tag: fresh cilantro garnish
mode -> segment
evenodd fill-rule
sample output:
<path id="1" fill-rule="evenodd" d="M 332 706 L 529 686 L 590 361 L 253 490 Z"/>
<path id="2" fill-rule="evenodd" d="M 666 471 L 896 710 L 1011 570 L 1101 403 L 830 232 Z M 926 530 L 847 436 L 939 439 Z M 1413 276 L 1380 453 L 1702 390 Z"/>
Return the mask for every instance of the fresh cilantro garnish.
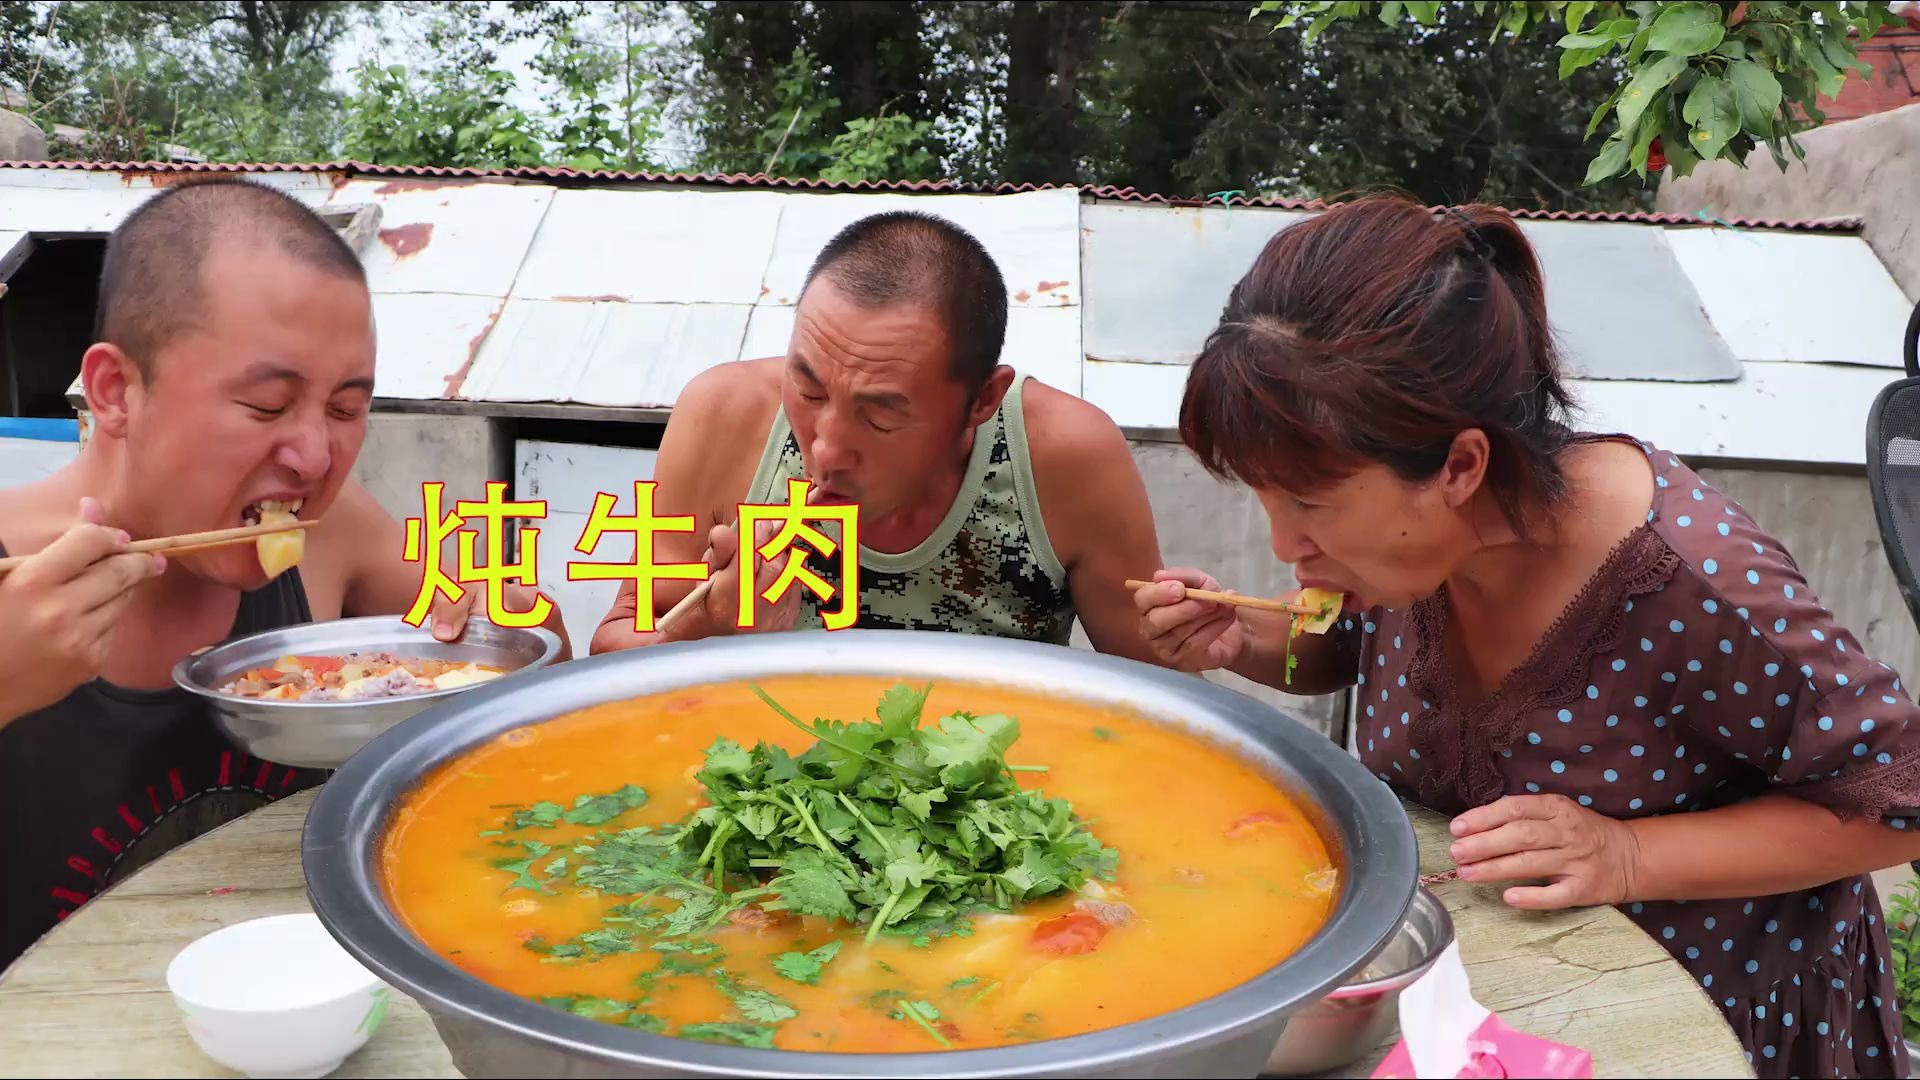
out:
<path id="1" fill-rule="evenodd" d="M 572 808 L 568 809 L 555 802 L 543 800 L 523 809 L 515 809 L 506 822 L 508 829 L 553 828 L 562 822 L 598 827 L 625 812 L 646 805 L 649 793 L 635 785 L 626 785 L 611 793 L 577 796 Z M 481 835 L 499 835 L 501 830 L 485 830 Z"/>
<path id="2" fill-rule="evenodd" d="M 825 966 L 834 959 L 841 947 L 841 942 L 833 941 L 808 953 L 792 952 L 783 953 L 773 961 L 773 966 L 778 973 L 792 981 L 808 984 L 817 984 Z"/>
<path id="3" fill-rule="evenodd" d="M 600 795 L 581 795 L 576 799 L 574 807 L 563 814 L 564 820 L 572 824 L 595 826 L 603 824 L 629 810 L 644 806 L 648 800 L 648 794 L 644 789 L 628 784 L 611 793 Z"/>
<path id="4" fill-rule="evenodd" d="M 1020 734 L 1014 717 L 955 712 L 923 727 L 921 714 L 930 688 L 895 684 L 880 698 L 873 722 L 802 721 L 755 685 L 754 693 L 791 723 L 815 736 L 817 742 L 797 757 L 763 742 L 749 750 L 728 739 L 715 740 L 697 777 L 713 804 L 692 815 L 680 833 L 679 854 L 705 870 L 707 882 L 737 876 L 748 888 L 710 897 L 725 907 L 752 901 L 771 911 L 788 911 L 866 925 L 868 940 L 898 925 L 923 920 L 938 924 L 1077 888 L 1092 875 L 1111 879 L 1118 857 L 1089 833 L 1068 802 L 1019 787 L 1014 769 L 1004 758 Z M 909 936 L 938 936 L 917 925 Z"/>
<path id="5" fill-rule="evenodd" d="M 623 1022 L 624 1026 L 636 1028 L 653 1033 L 665 1033 L 666 1023 L 664 1019 L 656 1015 L 639 1012 L 633 1012 L 627 1016 Z"/>
<path id="6" fill-rule="evenodd" d="M 684 1025 L 677 1035 L 770 1049 L 776 1026 L 800 1015 L 791 1002 L 722 968 L 724 953 L 703 935 L 725 921 L 764 926 L 768 912 L 816 916 L 864 928 L 866 941 L 886 932 L 927 948 L 942 938 L 972 934 L 970 918 L 1078 889 L 1090 879 L 1113 880 L 1119 855 L 1096 838 L 1069 802 L 1020 785 L 1018 772 L 1045 772 L 1045 766 L 1007 763 L 1021 730 L 1011 715 L 955 712 L 922 725 L 929 688 L 898 684 L 881 696 L 871 721 L 801 720 L 754 685 L 765 704 L 816 740 L 800 755 L 762 742 L 749 748 L 723 737 L 709 746 L 697 776 L 709 803 L 674 824 L 601 829 L 648 799 L 635 785 L 574 797 L 571 809 L 551 800 L 516 809 L 506 823 L 513 829 L 554 827 L 563 822 L 600 830 L 568 842 L 559 852 L 536 841 L 494 841 L 526 855 L 501 857 L 493 865 L 515 876 L 510 887 L 552 894 L 560 884 L 622 899 L 602 915 L 603 925 L 557 945 L 533 935 L 524 945 L 550 962 L 591 961 L 645 949 L 660 954 L 658 966 L 635 979 L 642 991 L 669 990 L 679 977 L 708 978 L 731 1001 L 739 1021 Z M 807 952 L 800 941 L 770 962 L 775 974 L 796 984 L 817 985 L 843 945 L 835 940 Z M 912 1021 L 945 1047 L 938 1008 L 903 991 L 881 991 L 872 1001 L 896 1019 Z M 542 998 L 558 1009 L 607 1019 L 628 1012 L 627 1025 L 664 1032 L 663 1021 L 609 998 Z M 974 994 L 975 1002 L 997 986 L 990 983 Z"/>
<path id="7" fill-rule="evenodd" d="M 1096 738 L 1106 741 L 1115 741 L 1118 737 L 1112 730 L 1102 727 L 1094 727 L 1093 732 Z"/>
<path id="8" fill-rule="evenodd" d="M 891 1016 L 896 1019 L 910 1019 L 923 1029 L 944 1048 L 951 1048 L 951 1042 L 931 1025 L 930 1021 L 938 1020 L 941 1015 L 936 1007 L 929 1002 L 901 1000 L 899 1007 Z"/>
<path id="9" fill-rule="evenodd" d="M 508 827 L 513 830 L 535 827 L 551 828 L 558 824 L 566 810 L 558 804 L 548 801 L 541 801 L 529 808 L 515 811 L 509 818 Z"/>
<path id="10" fill-rule="evenodd" d="M 627 1011 L 633 1006 L 614 999 L 588 995 L 565 996 L 540 998 L 543 1004 L 580 1016 L 592 1019 L 602 1019 Z"/>
<path id="11" fill-rule="evenodd" d="M 766 1049 L 773 1049 L 774 1028 L 759 1025 L 738 1023 L 702 1023 L 681 1026 L 675 1034 L 680 1037 L 713 1042 L 730 1042 L 744 1047 Z"/>
<path id="12" fill-rule="evenodd" d="M 747 1020 L 763 1023 L 778 1023 L 798 1016 L 798 1011 L 792 1005 L 771 992 L 743 984 L 724 971 L 716 975 L 715 983 Z"/>

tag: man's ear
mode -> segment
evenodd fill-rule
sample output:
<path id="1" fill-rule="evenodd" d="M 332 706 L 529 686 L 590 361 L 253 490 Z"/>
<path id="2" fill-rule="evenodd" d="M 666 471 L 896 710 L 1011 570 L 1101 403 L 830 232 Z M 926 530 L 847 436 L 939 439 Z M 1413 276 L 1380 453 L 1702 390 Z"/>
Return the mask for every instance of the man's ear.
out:
<path id="1" fill-rule="evenodd" d="M 116 438 L 125 438 L 131 396 L 145 391 L 140 372 L 132 359 L 115 344 L 101 342 L 91 346 L 82 358 L 81 377 L 83 392 L 97 432 Z"/>
<path id="2" fill-rule="evenodd" d="M 1009 365 L 999 365 L 975 395 L 969 409 L 969 426 L 978 426 L 985 423 L 1000 406 L 1010 388 L 1015 372 Z"/>

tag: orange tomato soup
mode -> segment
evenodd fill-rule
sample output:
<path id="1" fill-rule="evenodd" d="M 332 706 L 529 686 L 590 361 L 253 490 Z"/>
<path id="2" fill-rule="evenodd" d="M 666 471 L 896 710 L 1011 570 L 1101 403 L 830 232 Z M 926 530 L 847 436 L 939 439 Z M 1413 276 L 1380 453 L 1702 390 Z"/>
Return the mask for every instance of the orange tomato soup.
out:
<path id="1" fill-rule="evenodd" d="M 608 927 L 603 917 L 637 898 L 584 889 L 569 871 L 545 877 L 554 859 L 580 860 L 581 841 L 602 834 L 679 822 L 709 802 L 696 774 L 716 739 L 775 745 L 797 755 L 816 741 L 740 684 L 719 684 L 607 704 L 505 734 L 438 769 L 396 809 L 381 855 L 388 896 L 410 930 L 452 963 L 499 988 L 586 1016 L 672 1035 L 792 1050 L 908 1052 L 985 1047 L 1081 1034 L 1159 1015 L 1226 991 L 1289 957 L 1323 926 L 1338 890 L 1327 846 L 1292 799 L 1240 759 L 1201 739 L 1118 712 L 992 685 L 935 681 L 919 721 L 924 728 L 957 711 L 1014 716 L 1021 733 L 1005 754 L 1017 774 L 1019 786 L 1062 799 L 1119 858 L 1113 879 L 964 920 L 971 932 L 908 939 L 825 918 L 745 909 L 701 935 L 671 939 L 635 932 L 633 948 L 606 955 L 556 955 L 553 946 Z M 892 679 L 823 676 L 770 678 L 757 684 L 798 718 L 870 719 Z M 573 808 L 581 796 L 643 788 L 646 801 L 596 825 L 561 822 L 514 829 L 512 815 L 542 801 Z M 533 840 L 546 850 L 522 870 L 495 864 L 527 857 L 517 840 Z M 837 942 L 817 971 L 804 957 Z M 530 878 L 551 891 L 513 886 Z"/>

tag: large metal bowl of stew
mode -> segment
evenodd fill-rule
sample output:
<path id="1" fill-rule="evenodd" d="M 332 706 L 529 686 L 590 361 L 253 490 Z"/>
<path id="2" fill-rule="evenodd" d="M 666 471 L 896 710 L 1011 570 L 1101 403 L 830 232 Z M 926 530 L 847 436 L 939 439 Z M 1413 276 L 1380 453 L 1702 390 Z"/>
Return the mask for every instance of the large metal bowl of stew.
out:
<path id="1" fill-rule="evenodd" d="M 1198 677 L 1079 649 L 950 633 L 852 630 L 751 635 L 654 647 L 586 658 L 474 688 L 412 717 L 376 738 L 324 785 L 305 823 L 301 854 L 310 900 L 320 920 L 352 955 L 430 1014 L 458 1069 L 468 1077 L 796 1077 L 934 1075 L 968 1077 L 1254 1077 L 1262 1074 L 1292 1016 L 1360 973 L 1402 928 L 1417 887 L 1417 847 L 1411 824 L 1390 789 L 1327 737 L 1278 709 Z M 1302 809 L 1338 872 L 1322 925 L 1285 959 L 1222 992 L 1158 1015 L 1100 1030 L 984 1048 L 873 1053 L 778 1049 L 691 1040 L 580 1016 L 478 978 L 420 939 L 398 913 L 384 878 L 382 849 L 396 810 L 439 767 L 492 739 L 594 706 L 705 685 L 790 676 L 844 676 L 995 685 L 1131 714 L 1206 741 L 1257 771 Z M 1222 952 L 1168 957 L 1172 965 L 1207 965 Z"/>

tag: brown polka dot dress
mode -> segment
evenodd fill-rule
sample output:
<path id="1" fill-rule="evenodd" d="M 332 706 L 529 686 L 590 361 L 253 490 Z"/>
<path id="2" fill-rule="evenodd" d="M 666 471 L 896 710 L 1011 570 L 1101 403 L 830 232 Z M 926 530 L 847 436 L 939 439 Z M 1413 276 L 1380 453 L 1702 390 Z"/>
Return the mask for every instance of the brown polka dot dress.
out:
<path id="1" fill-rule="evenodd" d="M 1668 453 L 1631 439 L 1649 455 L 1657 481 L 1648 522 L 1626 538 L 1528 658 L 1491 697 L 1478 703 L 1462 700 L 1443 661 L 1446 591 L 1403 610 L 1374 609 L 1348 621 L 1362 636 L 1357 738 L 1361 760 L 1377 775 L 1424 806 L 1453 815 L 1513 793 L 1558 793 L 1617 820 L 1709 810 L 1773 790 L 1790 792 L 1849 816 L 1862 815 L 1895 829 L 1920 826 L 1920 715 L 1892 668 L 1871 658 L 1815 597 L 1789 554 L 1742 510 Z M 1802 891 L 1730 900 L 1632 902 L 1623 910 L 1682 964 L 1724 1013 L 1761 1077 L 1905 1077 L 1907 1063 L 1879 899 L 1864 874 Z M 1751 858 L 1768 858 L 1767 837 L 1755 836 Z"/>

